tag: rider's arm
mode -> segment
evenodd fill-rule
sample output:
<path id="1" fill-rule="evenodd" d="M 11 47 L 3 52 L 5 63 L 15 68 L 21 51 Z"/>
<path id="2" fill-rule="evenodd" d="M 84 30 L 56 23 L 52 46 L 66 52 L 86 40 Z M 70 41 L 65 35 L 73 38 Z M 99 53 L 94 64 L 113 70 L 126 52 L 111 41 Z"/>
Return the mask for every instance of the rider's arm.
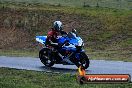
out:
<path id="1" fill-rule="evenodd" d="M 50 44 L 53 45 L 58 45 L 58 43 L 55 43 L 50 40 Z"/>
<path id="2" fill-rule="evenodd" d="M 50 45 L 52 43 L 50 43 L 52 36 L 52 31 L 49 31 L 47 35 L 47 36 L 46 40 L 45 45 Z"/>
<path id="3" fill-rule="evenodd" d="M 60 31 L 61 35 L 66 35 L 68 34 L 64 31 Z"/>
<path id="4" fill-rule="evenodd" d="M 51 45 L 58 45 L 57 40 L 57 33 L 54 31 L 49 31 L 47 36 L 46 43 L 46 44 Z"/>

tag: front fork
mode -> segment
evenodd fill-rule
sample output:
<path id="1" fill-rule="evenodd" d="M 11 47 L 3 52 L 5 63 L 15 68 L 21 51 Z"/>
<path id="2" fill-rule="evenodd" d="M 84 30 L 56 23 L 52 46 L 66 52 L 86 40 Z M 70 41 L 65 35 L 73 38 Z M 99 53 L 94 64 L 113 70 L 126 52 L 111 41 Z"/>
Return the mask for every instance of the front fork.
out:
<path id="1" fill-rule="evenodd" d="M 76 50 L 78 51 L 74 52 L 73 53 L 71 56 L 70 60 L 79 68 L 79 67 L 83 65 L 80 63 L 79 64 L 80 58 L 81 57 L 76 57 L 77 52 L 78 53 L 85 52 L 84 50 L 78 50 L 80 51 Z"/>
<path id="2" fill-rule="evenodd" d="M 75 56 L 76 52 L 73 52 L 68 56 L 72 63 L 74 63 L 78 68 L 80 65 L 78 62 L 78 61 Z"/>

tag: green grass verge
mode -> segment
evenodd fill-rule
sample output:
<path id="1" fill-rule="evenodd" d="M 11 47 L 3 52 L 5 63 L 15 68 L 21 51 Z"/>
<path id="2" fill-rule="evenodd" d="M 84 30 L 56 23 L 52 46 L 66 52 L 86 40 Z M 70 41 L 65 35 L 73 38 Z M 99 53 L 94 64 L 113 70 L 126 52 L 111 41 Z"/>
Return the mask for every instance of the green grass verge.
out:
<path id="1" fill-rule="evenodd" d="M 23 1 L 19 0 L 2 0 L 1 2 L 16 3 L 22 2 L 26 4 L 28 3 L 33 4 L 40 4 L 38 5 L 46 3 L 49 4 L 54 5 L 65 6 L 80 7 L 84 7 L 82 6 L 87 7 L 105 7 L 110 8 L 125 9 L 132 9 L 131 4 L 132 6 L 132 2 L 129 0 L 21 0 Z"/>
<path id="2" fill-rule="evenodd" d="M 104 51 L 99 51 L 91 52 L 87 52 L 87 53 L 90 57 L 90 59 L 99 60 L 108 60 L 119 61 L 132 62 L 132 58 L 131 53 L 132 55 L 131 51 L 127 50 L 129 51 L 117 50 L 118 51 L 112 50 L 107 50 L 109 51 L 106 50 Z"/>
<path id="3" fill-rule="evenodd" d="M 27 57 L 38 57 L 38 55 L 39 51 L 35 50 L 34 51 L 26 50 L 0 50 L 0 56 L 11 56 L 24 57 L 22 56 Z"/>
<path id="4" fill-rule="evenodd" d="M 116 84 L 89 84 L 79 85 L 76 81 L 76 76 L 74 75 L 71 76 L 70 74 L 58 74 L 50 73 L 40 72 L 32 71 L 20 70 L 4 68 L 0 68 L 0 88 L 131 88 L 132 84 L 132 83 Z"/>

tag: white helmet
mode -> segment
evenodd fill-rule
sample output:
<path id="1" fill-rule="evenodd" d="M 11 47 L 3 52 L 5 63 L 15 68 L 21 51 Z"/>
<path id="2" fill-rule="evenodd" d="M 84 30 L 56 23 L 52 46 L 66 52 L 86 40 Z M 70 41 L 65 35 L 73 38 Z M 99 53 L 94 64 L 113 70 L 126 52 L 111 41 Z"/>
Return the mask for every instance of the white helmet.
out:
<path id="1" fill-rule="evenodd" d="M 59 31 L 63 30 L 62 27 L 62 22 L 60 21 L 55 21 L 54 24 L 54 29 L 57 31 Z"/>

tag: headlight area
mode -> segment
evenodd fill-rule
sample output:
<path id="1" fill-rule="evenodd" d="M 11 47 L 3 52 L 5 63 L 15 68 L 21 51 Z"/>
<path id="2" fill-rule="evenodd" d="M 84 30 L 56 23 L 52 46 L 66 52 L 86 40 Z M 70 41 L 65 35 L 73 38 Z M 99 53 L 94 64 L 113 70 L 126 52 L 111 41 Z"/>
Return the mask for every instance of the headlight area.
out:
<path id="1" fill-rule="evenodd" d="M 78 42 L 78 46 L 84 46 L 84 44 L 81 38 Z"/>
<path id="2" fill-rule="evenodd" d="M 78 51 L 79 49 L 79 52 L 82 48 L 82 46 L 75 46 Z"/>
<path id="3" fill-rule="evenodd" d="M 79 42 L 77 42 L 79 43 L 75 46 L 77 50 L 80 50 L 78 51 L 82 50 L 82 49 L 84 45 L 85 44 L 81 41 Z"/>

